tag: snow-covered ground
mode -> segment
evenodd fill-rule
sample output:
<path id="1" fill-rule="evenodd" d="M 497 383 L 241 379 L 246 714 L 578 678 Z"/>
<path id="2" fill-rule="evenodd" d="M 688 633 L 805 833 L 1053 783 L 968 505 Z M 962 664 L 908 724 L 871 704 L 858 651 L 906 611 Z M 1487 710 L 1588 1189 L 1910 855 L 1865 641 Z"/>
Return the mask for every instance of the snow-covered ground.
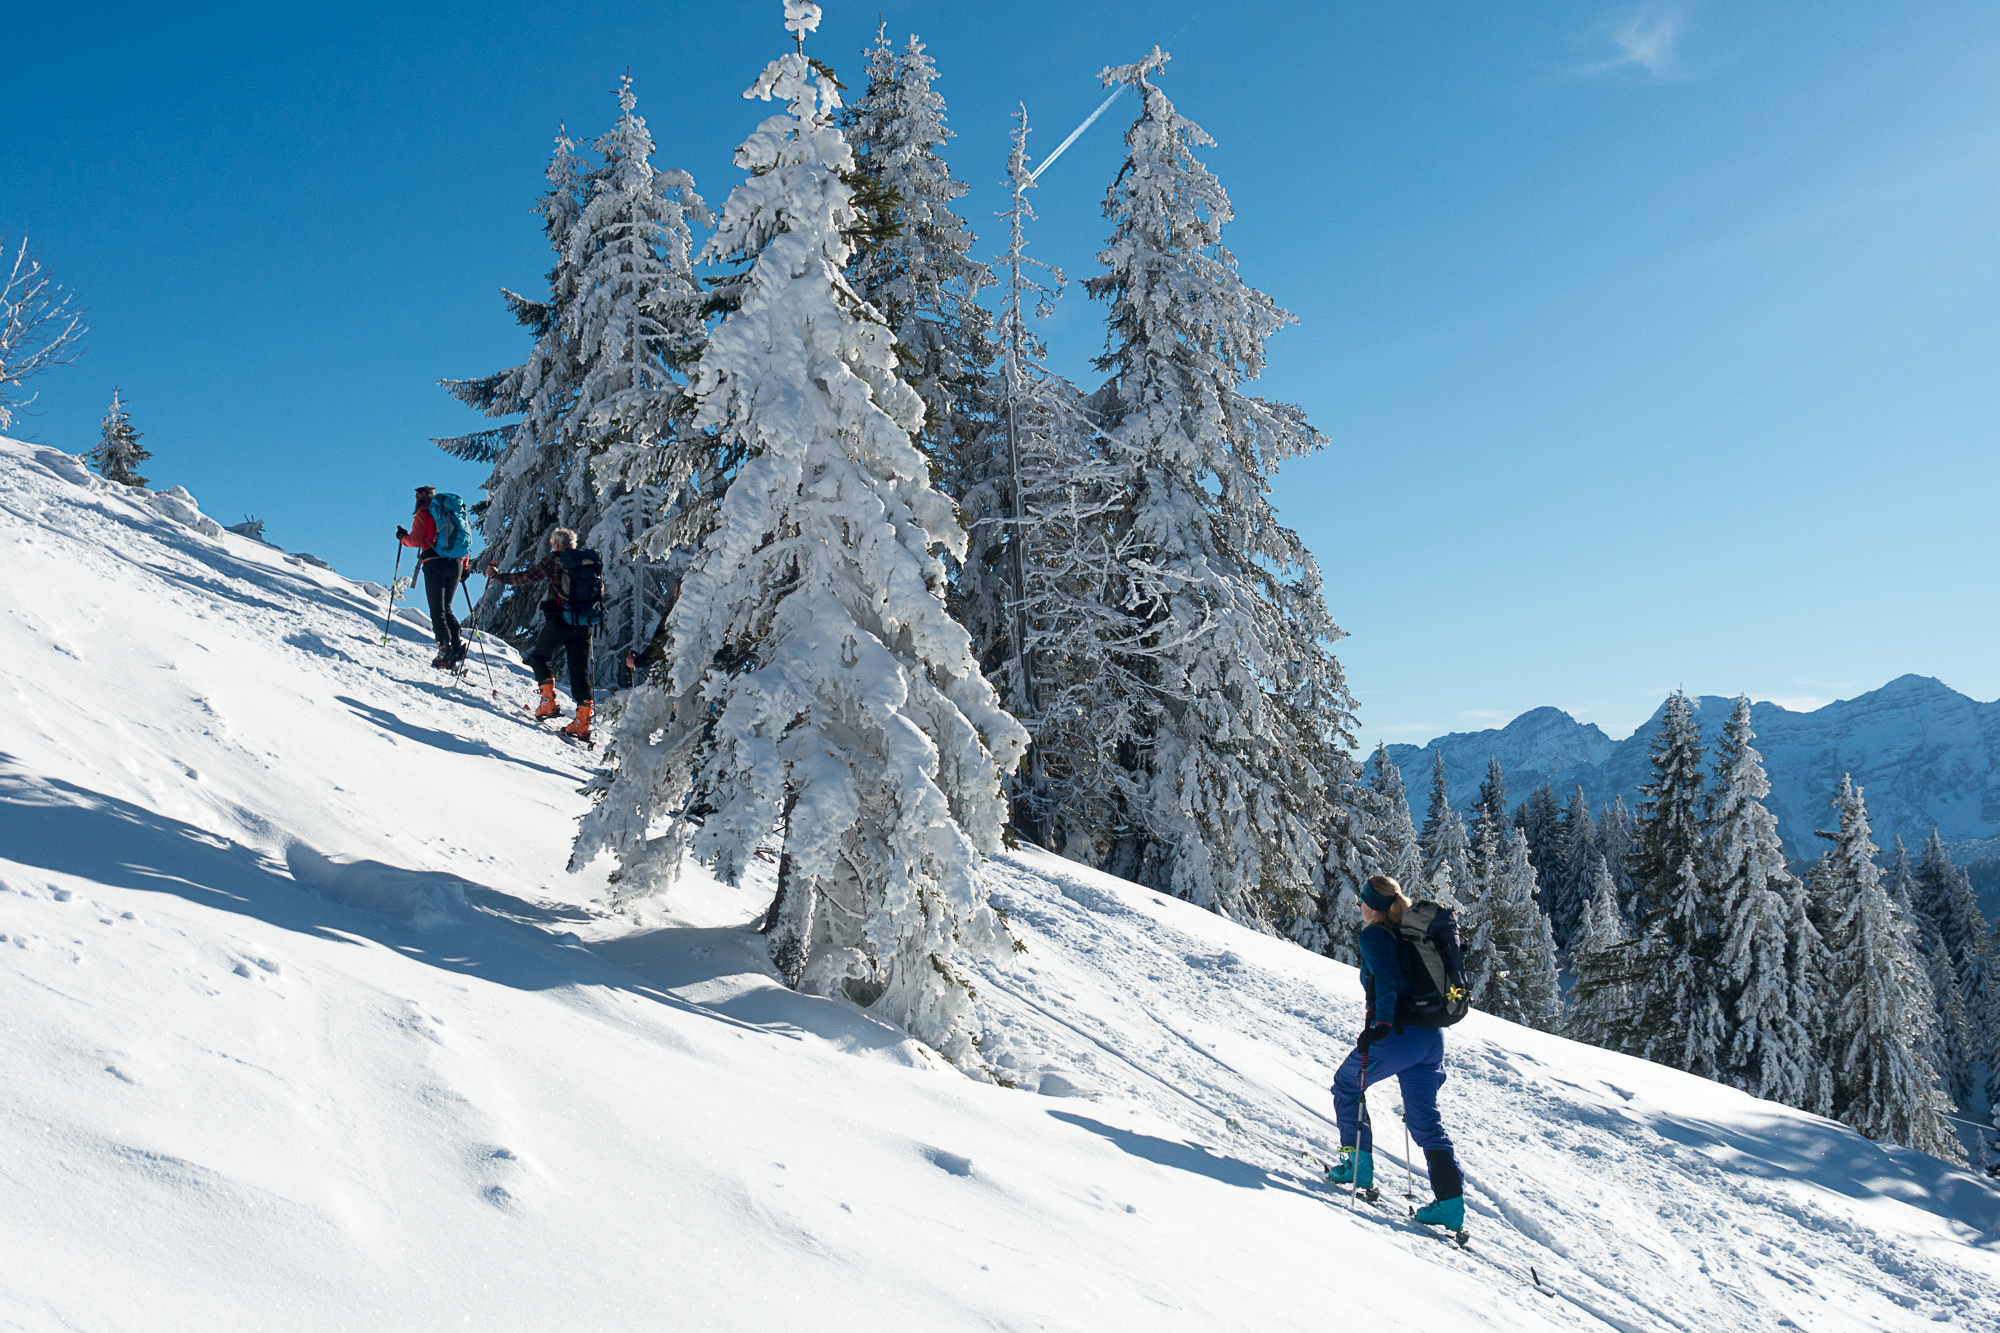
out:
<path id="1" fill-rule="evenodd" d="M 1037 852 L 1005 858 L 993 880 L 1029 952 L 981 976 L 988 1053 L 1014 1089 L 968 1081 L 851 1006 L 783 991 L 747 927 L 769 885 L 732 890 L 692 873 L 665 903 L 610 915 L 603 872 L 562 873 L 585 756 L 516 716 L 527 676 L 510 654 L 459 687 L 428 671 L 428 635 L 407 616 L 381 644 L 381 594 L 204 523 L 192 503 L 112 491 L 52 451 L 0 442 L 0 547 L 8 551 L 0 667 L 0 1328 L 19 1329 L 1242 1328 L 1912 1329 L 1933 1324 L 2000 1331 L 2000 1190 L 1965 1173 L 1692 1078 L 1476 1016 L 1452 1031 L 1444 1109 L 1467 1167 L 1473 1245 L 1464 1253 L 1404 1223 L 1395 1088 L 1372 1094 L 1389 1160 L 1383 1206 L 1353 1206 L 1300 1158 L 1334 1143 L 1326 1086 L 1359 1018 L 1352 971 Z"/>

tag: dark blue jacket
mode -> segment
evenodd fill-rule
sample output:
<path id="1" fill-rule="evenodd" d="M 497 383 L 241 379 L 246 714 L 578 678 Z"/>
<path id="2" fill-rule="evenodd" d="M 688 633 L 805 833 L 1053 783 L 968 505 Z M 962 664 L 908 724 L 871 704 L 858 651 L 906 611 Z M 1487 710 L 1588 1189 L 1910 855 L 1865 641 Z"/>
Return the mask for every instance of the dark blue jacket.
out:
<path id="1" fill-rule="evenodd" d="M 1361 976 L 1368 1001 L 1368 1023 L 1395 1022 L 1399 1000 L 1411 993 L 1410 980 L 1400 958 L 1397 940 L 1392 927 L 1386 924 L 1365 925 L 1357 937 Z"/>

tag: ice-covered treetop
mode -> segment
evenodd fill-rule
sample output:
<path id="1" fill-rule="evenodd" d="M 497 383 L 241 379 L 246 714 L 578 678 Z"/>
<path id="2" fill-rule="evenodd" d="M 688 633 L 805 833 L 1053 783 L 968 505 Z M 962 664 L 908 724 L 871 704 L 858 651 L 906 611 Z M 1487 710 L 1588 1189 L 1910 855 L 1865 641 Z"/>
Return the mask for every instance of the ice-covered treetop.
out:
<path id="1" fill-rule="evenodd" d="M 822 214 L 802 232 L 826 238 L 834 251 L 826 256 L 836 267 L 846 262 L 848 248 L 840 234 L 853 220 L 852 192 L 840 178 L 854 170 L 853 152 L 832 117 L 842 103 L 830 74 L 816 72 L 803 54 L 789 53 L 769 63 L 744 96 L 788 102 L 788 114 L 766 118 L 736 151 L 734 161 L 752 177 L 731 192 L 720 226 L 704 246 L 698 262 L 729 262 L 757 257 L 775 233 L 786 229 L 786 219 Z"/>
<path id="2" fill-rule="evenodd" d="M 805 34 L 816 30 L 821 18 L 821 7 L 810 0 L 784 0 L 785 28 L 802 43 Z"/>

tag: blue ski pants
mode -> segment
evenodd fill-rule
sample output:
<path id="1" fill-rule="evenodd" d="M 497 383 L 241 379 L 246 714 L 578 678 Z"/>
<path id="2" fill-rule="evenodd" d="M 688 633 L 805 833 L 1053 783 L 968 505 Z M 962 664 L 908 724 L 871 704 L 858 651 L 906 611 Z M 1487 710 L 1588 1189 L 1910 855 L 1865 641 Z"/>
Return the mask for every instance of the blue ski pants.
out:
<path id="1" fill-rule="evenodd" d="M 1442 1031 L 1436 1028 L 1410 1027 L 1400 1033 L 1376 1041 L 1367 1050 L 1367 1080 L 1371 1088 L 1393 1075 L 1398 1079 L 1403 1097 L 1404 1120 L 1415 1143 L 1427 1152 L 1452 1153 L 1453 1144 L 1442 1124 L 1436 1099 L 1444 1080 Z M 1372 1128 L 1361 1120 L 1361 1049 L 1357 1046 L 1338 1068 L 1332 1090 L 1341 1145 L 1373 1152 Z"/>

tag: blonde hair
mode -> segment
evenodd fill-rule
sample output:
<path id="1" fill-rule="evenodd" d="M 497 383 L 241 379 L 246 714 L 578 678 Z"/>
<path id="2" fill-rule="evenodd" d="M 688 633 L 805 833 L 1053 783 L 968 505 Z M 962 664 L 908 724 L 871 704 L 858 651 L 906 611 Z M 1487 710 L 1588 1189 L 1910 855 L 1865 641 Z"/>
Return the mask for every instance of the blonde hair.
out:
<path id="1" fill-rule="evenodd" d="M 1414 905 L 1404 892 L 1398 881 L 1392 877 L 1378 874 L 1367 880 L 1367 887 L 1378 894 L 1391 897 L 1392 901 L 1385 914 L 1396 924 L 1400 925 L 1406 912 Z"/>
<path id="2" fill-rule="evenodd" d="M 550 533 L 550 540 L 564 549 L 574 549 L 576 545 L 576 535 L 573 530 L 563 527 L 557 527 Z"/>

